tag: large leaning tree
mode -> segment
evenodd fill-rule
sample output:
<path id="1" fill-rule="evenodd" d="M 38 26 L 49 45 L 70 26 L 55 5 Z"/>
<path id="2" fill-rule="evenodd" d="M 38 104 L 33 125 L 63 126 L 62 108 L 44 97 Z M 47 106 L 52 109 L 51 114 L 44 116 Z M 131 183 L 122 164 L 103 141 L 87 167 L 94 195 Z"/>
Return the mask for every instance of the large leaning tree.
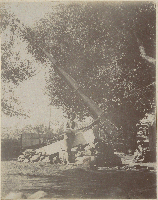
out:
<path id="1" fill-rule="evenodd" d="M 83 2 L 79 3 L 59 4 L 52 7 L 52 12 L 38 22 L 37 26 L 33 28 L 26 27 L 23 30 L 23 38 L 28 41 L 28 49 L 35 57 L 45 65 L 47 60 L 41 49 L 43 48 L 52 55 L 57 61 L 56 65 L 60 66 L 78 82 L 83 89 L 85 94 L 92 99 L 101 107 L 108 117 L 118 128 L 122 129 L 122 137 L 126 139 L 128 148 L 135 148 L 136 123 L 147 113 L 153 112 L 155 108 L 155 53 L 156 45 L 155 41 L 156 35 L 156 11 L 154 3 L 146 2 L 120 2 L 116 3 L 110 2 Z M 53 104 L 62 106 L 67 109 L 72 108 L 81 117 L 86 115 L 90 115 L 83 103 L 71 90 L 60 77 L 56 73 L 52 65 L 50 72 L 50 76 L 47 87 L 47 92 L 51 99 Z"/>

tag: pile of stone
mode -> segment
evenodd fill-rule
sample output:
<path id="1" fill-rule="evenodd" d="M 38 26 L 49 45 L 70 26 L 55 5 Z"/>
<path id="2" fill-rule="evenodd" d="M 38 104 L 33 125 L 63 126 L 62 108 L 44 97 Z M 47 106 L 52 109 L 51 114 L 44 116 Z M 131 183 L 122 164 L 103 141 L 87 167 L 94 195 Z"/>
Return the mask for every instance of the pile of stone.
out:
<path id="1" fill-rule="evenodd" d="M 56 164 L 62 161 L 59 158 L 59 154 L 57 153 L 49 155 L 46 154 L 46 152 L 37 152 L 36 150 L 32 149 L 28 149 L 24 151 L 18 158 L 18 162 L 24 162 L 26 163 L 31 162 L 31 163 L 35 162 L 39 162 L 41 161 L 47 163 L 51 163 L 53 164 L 54 163 Z"/>
<path id="2" fill-rule="evenodd" d="M 63 141 L 59 141 L 55 143 L 46 146 L 35 150 L 31 149 L 26 150 L 18 157 L 18 161 L 21 162 L 42 162 L 54 164 L 60 163 L 61 164 L 67 164 L 67 161 L 76 165 L 85 165 L 90 167 L 97 166 L 95 167 L 114 166 L 122 165 L 121 159 L 117 156 L 116 156 L 111 148 L 111 146 L 101 141 L 97 141 L 94 143 L 87 144 L 83 145 L 80 144 L 75 147 L 71 148 L 71 152 L 68 152 L 65 144 L 63 139 Z"/>

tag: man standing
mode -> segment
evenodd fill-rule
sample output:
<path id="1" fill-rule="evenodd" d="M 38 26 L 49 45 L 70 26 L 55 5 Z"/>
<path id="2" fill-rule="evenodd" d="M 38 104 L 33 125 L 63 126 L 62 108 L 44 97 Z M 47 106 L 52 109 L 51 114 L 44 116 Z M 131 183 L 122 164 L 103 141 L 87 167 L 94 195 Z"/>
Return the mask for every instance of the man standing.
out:
<path id="1" fill-rule="evenodd" d="M 65 129 L 65 133 L 64 137 L 67 149 L 67 157 L 66 161 L 71 163 L 73 161 L 71 149 L 75 138 L 75 131 L 77 128 L 77 123 L 74 121 L 76 117 L 76 114 L 74 113 L 69 113 L 68 117 L 68 121 L 67 121 Z"/>

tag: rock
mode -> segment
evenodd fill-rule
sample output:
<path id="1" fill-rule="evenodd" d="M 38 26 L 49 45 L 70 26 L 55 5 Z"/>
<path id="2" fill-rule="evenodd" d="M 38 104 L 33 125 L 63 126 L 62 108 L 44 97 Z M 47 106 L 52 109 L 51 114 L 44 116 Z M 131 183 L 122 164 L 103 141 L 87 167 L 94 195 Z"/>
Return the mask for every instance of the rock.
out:
<path id="1" fill-rule="evenodd" d="M 25 158 L 26 159 L 22 162 L 27 163 L 29 162 L 29 159 Z"/>
<path id="2" fill-rule="evenodd" d="M 31 154 L 35 153 L 35 150 L 31 149 L 27 149 L 22 153 L 25 154 Z"/>
<path id="3" fill-rule="evenodd" d="M 44 191 L 39 191 L 29 196 L 28 199 L 39 199 L 43 198 L 47 196 L 47 192 L 46 194 Z"/>
<path id="4" fill-rule="evenodd" d="M 39 155 L 34 155 L 31 159 L 30 157 L 30 162 L 35 162 L 39 161 L 40 157 Z"/>
<path id="5" fill-rule="evenodd" d="M 82 157 L 77 157 L 76 160 L 76 164 L 78 165 L 83 164 L 83 162 L 84 158 Z"/>
<path id="6" fill-rule="evenodd" d="M 26 199 L 26 197 L 22 192 L 16 193 L 10 192 L 12 193 L 10 193 L 3 199 Z"/>
<path id="7" fill-rule="evenodd" d="M 46 156 L 40 156 L 40 161 L 42 161 L 45 157 Z"/>
<path id="8" fill-rule="evenodd" d="M 44 162 L 49 163 L 50 161 L 49 156 L 47 156 L 41 161 Z"/>
<path id="9" fill-rule="evenodd" d="M 24 155 L 20 155 L 18 158 L 18 162 L 20 162 L 24 161 L 25 158 Z"/>

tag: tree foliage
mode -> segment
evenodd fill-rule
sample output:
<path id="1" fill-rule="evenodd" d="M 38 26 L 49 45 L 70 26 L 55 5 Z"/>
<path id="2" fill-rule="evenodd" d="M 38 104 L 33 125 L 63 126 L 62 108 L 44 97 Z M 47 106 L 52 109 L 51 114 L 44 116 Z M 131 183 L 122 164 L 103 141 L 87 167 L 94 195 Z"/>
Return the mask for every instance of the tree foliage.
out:
<path id="1" fill-rule="evenodd" d="M 29 78 L 33 76 L 35 71 L 29 59 L 26 55 L 28 50 L 24 49 L 26 46 L 27 48 L 27 44 L 25 44 L 24 39 L 21 36 L 21 29 L 23 26 L 19 19 L 14 16 L 14 14 L 9 13 L 5 8 L 5 7 L 2 3 L 1 10 L 1 26 L 2 30 L 1 51 L 1 69 L 2 91 L 2 98 L 1 100 L 2 110 L 4 114 L 12 116 L 28 116 L 20 105 L 19 98 L 14 95 L 14 88 L 18 86 L 20 83 Z M 20 48 L 22 43 L 24 44 L 23 46 L 24 48 Z"/>
<path id="2" fill-rule="evenodd" d="M 52 13 L 48 15 L 45 19 L 41 19 L 34 29 L 28 27 L 23 30 L 23 36 L 29 43 L 29 51 L 39 60 L 43 63 L 48 59 L 43 54 L 41 48 L 45 48 L 47 52 L 53 55 L 57 61 L 57 65 L 62 67 L 69 74 L 79 83 L 88 97 L 93 99 L 104 111 L 108 113 L 108 117 L 119 128 L 123 127 L 124 137 L 132 137 L 135 132 L 136 123 L 143 117 L 145 113 L 153 111 L 155 104 L 155 67 L 154 62 L 149 62 L 149 58 L 155 59 L 156 12 L 154 3 L 146 2 L 120 2 L 116 3 L 110 2 L 82 2 L 78 3 L 60 4 L 56 6 L 52 7 Z M 72 108 L 81 116 L 88 115 L 86 107 L 83 106 L 83 102 L 79 99 L 56 73 L 52 67 L 50 73 L 50 77 L 47 88 L 48 93 L 52 99 L 53 104 L 61 105 L 65 108 Z"/>

